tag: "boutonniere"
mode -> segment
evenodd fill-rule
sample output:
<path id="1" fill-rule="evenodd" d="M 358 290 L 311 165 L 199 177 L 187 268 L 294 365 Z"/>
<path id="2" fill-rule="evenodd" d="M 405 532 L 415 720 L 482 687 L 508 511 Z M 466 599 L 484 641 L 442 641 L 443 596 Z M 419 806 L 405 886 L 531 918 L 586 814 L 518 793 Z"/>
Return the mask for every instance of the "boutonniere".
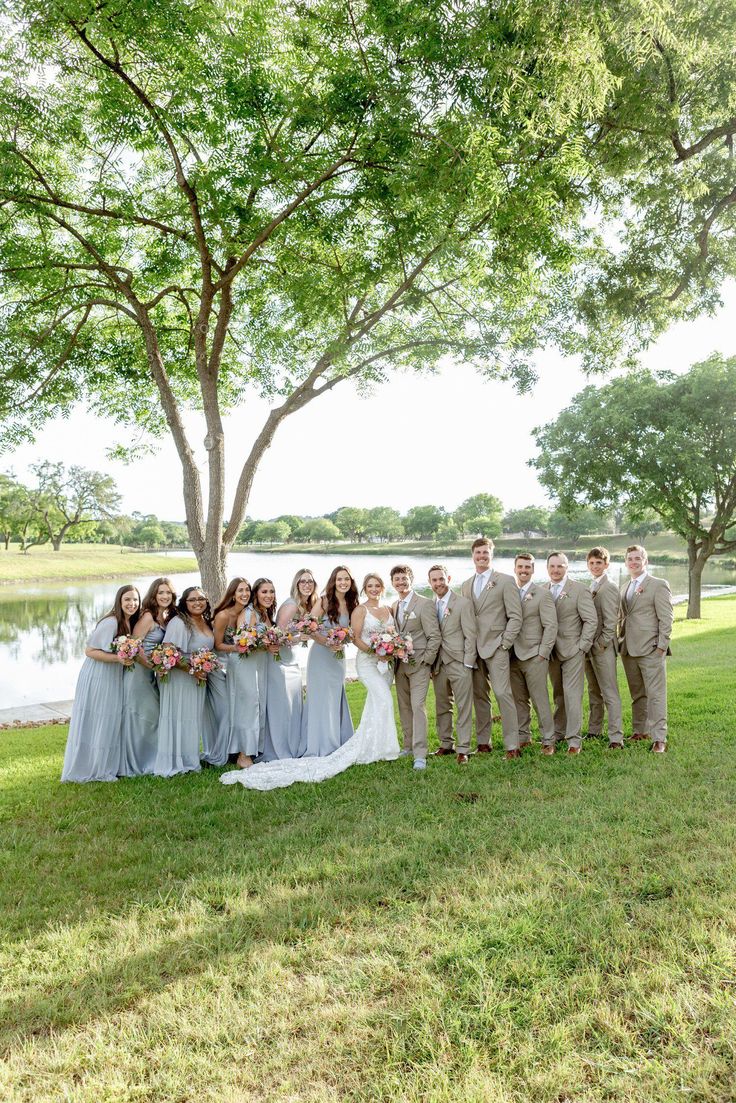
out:
<path id="1" fill-rule="evenodd" d="M 487 589 L 491 589 L 496 586 L 496 580 L 492 578 L 487 585 Z"/>
<path id="2" fill-rule="evenodd" d="M 449 606 L 446 606 L 444 610 L 443 616 L 443 620 L 450 616 L 451 610 Z"/>
<path id="3" fill-rule="evenodd" d="M 523 601 L 528 602 L 532 600 L 534 595 L 530 592 L 528 592 L 524 597 Z"/>
<path id="4" fill-rule="evenodd" d="M 568 596 L 567 592 L 563 589 L 558 596 L 558 601 Z"/>

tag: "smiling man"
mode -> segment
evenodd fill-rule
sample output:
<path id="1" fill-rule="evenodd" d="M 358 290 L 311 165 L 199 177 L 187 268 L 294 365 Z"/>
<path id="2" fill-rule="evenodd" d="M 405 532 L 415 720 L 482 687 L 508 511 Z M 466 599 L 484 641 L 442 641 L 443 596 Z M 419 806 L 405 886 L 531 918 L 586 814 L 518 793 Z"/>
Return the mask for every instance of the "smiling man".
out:
<path id="1" fill-rule="evenodd" d="M 588 736 L 599 736 L 603 731 L 604 708 L 608 715 L 608 749 L 623 749 L 622 707 L 617 680 L 617 659 L 618 643 L 616 633 L 620 609 L 620 595 L 617 587 L 609 578 L 607 572 L 610 562 L 610 556 L 607 548 L 596 546 L 587 553 L 587 566 L 593 580 L 590 589 L 598 619 L 598 630 L 585 662 L 586 679 L 588 684 L 589 706 Z"/>
<path id="2" fill-rule="evenodd" d="M 546 754 L 554 753 L 556 742 L 566 740 L 568 754 L 577 755 L 581 749 L 582 704 L 584 688 L 584 672 L 585 656 L 592 644 L 598 627 L 598 618 L 588 587 L 568 577 L 568 557 L 561 552 L 551 552 L 547 559 L 547 569 L 550 581 L 545 585 L 554 599 L 558 625 L 557 636 L 549 667 L 554 699 L 554 743 L 543 746 L 542 752 Z"/>
<path id="3" fill-rule="evenodd" d="M 432 669 L 441 644 L 441 633 L 433 602 L 416 594 L 413 588 L 413 572 L 407 564 L 400 564 L 393 567 L 390 573 L 391 582 L 399 596 L 391 609 L 399 631 L 411 634 L 414 647 L 414 664 L 399 662 L 395 663 L 395 684 L 403 737 L 403 756 L 414 755 L 414 769 L 422 770 L 426 768 L 428 723 L 426 704 Z"/>

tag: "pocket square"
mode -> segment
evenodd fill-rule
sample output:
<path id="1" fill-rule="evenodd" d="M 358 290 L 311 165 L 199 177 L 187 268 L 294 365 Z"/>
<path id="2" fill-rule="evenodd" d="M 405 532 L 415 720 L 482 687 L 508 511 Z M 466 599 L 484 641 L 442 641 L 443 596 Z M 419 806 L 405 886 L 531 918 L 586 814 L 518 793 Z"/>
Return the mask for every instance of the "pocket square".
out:
<path id="1" fill-rule="evenodd" d="M 414 619 L 416 619 L 416 613 L 412 610 L 408 615 L 407 620 Z"/>

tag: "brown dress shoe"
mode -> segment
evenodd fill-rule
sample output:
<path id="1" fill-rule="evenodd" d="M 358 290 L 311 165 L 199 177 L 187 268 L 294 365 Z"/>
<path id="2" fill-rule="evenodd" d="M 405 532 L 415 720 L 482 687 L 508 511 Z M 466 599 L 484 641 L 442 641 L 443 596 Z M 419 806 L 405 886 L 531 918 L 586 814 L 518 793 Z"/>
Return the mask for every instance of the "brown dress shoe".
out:
<path id="1" fill-rule="evenodd" d="M 435 756 L 450 756 L 456 753 L 455 752 L 454 748 L 439 747 L 434 753 Z"/>
<path id="2" fill-rule="evenodd" d="M 608 744 L 607 750 L 613 750 L 624 749 L 624 744 L 619 742 L 612 742 Z"/>
<path id="3" fill-rule="evenodd" d="M 477 753 L 491 753 L 491 745 L 488 743 L 479 743 L 477 746 Z"/>
<path id="4" fill-rule="evenodd" d="M 554 755 L 555 751 L 555 746 L 552 744 L 544 744 L 541 749 L 541 753 L 548 756 L 550 755 Z"/>
<path id="5" fill-rule="evenodd" d="M 580 747 L 569 746 L 567 749 L 567 755 L 578 755 L 582 752 Z"/>
<path id="6" fill-rule="evenodd" d="M 649 739 L 649 735 L 646 733 L 633 733 L 631 737 L 631 741 L 643 741 Z"/>
<path id="7" fill-rule="evenodd" d="M 521 750 L 532 745 L 532 741 L 531 740 L 527 740 L 523 742 L 520 742 L 519 747 L 520 751 Z"/>
<path id="8" fill-rule="evenodd" d="M 662 741 L 653 741 L 651 748 L 652 753 L 665 753 L 666 749 L 666 743 Z"/>
<path id="9" fill-rule="evenodd" d="M 505 760 L 517 759 L 521 757 L 520 750 L 516 749 L 512 749 L 505 752 L 504 756 Z"/>
<path id="10" fill-rule="evenodd" d="M 464 764 L 462 765 L 468 764 L 469 760 L 468 754 L 462 752 L 457 754 L 456 760 L 458 764 Z"/>

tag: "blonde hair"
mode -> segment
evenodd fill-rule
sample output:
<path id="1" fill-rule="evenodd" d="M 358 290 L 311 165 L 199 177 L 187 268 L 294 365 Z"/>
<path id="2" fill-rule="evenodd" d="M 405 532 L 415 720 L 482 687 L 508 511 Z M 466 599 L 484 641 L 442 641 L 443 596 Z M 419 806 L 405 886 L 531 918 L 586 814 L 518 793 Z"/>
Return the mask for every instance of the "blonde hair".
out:
<path id="1" fill-rule="evenodd" d="M 369 572 L 364 578 L 361 591 L 363 593 L 367 592 L 365 589 L 368 582 L 372 579 L 374 579 L 380 584 L 382 592 L 385 591 L 385 585 L 382 578 L 378 574 L 374 572 Z"/>

